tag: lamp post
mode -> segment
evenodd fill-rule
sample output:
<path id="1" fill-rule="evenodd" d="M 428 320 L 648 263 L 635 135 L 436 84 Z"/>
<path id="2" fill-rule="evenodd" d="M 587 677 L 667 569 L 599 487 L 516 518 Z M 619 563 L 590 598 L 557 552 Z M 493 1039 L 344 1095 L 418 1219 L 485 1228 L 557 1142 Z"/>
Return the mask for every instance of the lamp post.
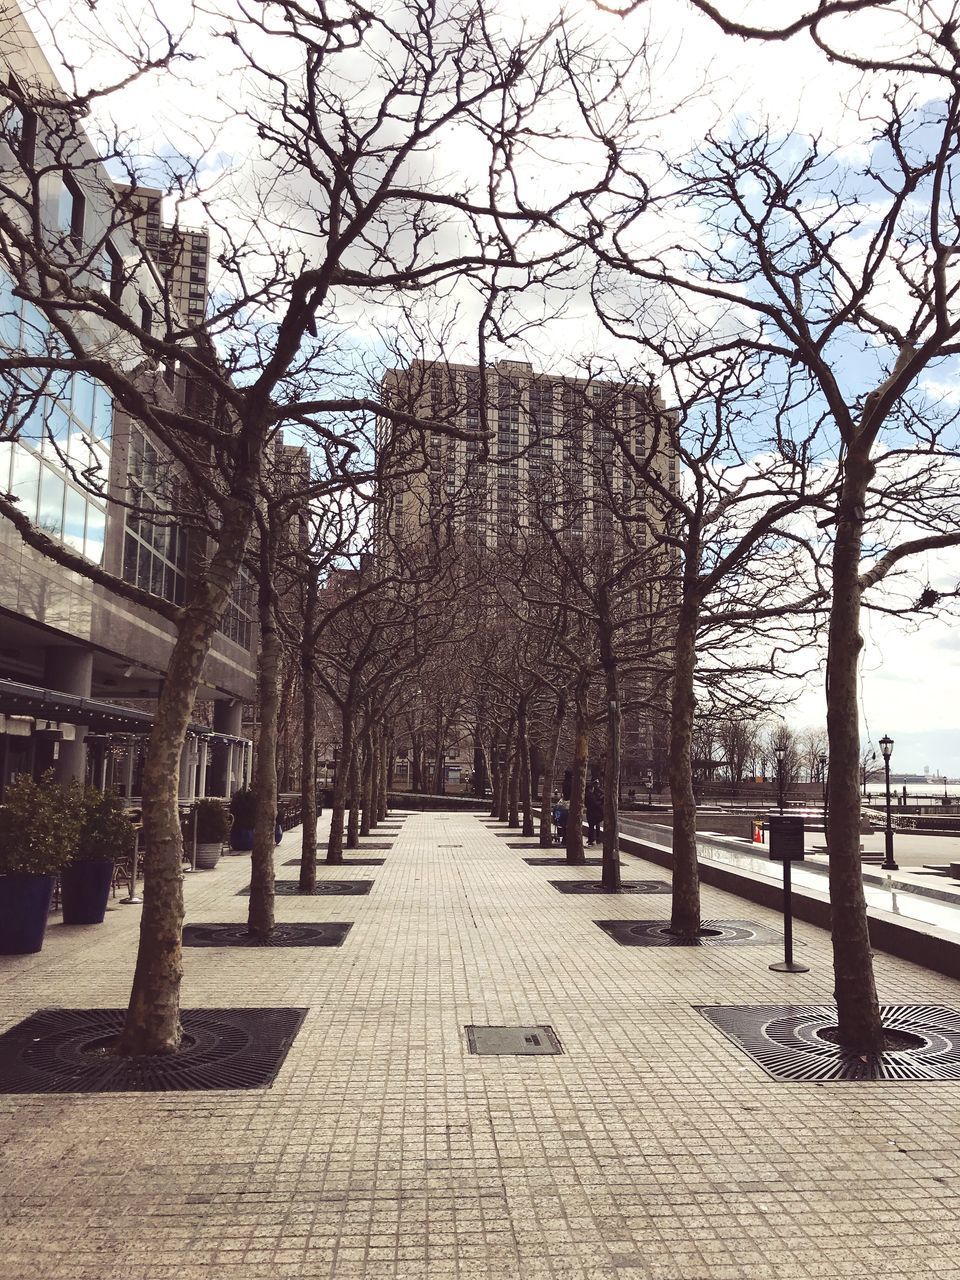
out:
<path id="1" fill-rule="evenodd" d="M 826 839 L 828 804 L 828 793 L 827 768 L 828 758 L 826 753 L 821 753 L 818 758 L 820 767 L 822 788 L 822 801 L 825 839 Z"/>
<path id="2" fill-rule="evenodd" d="M 785 746 L 781 742 L 775 748 L 777 775 L 778 803 L 779 812 L 782 814 L 784 810 L 784 795 L 785 791 L 784 780 L 784 770 Z"/>
<path id="3" fill-rule="evenodd" d="M 881 869 L 890 871 L 899 870 L 898 865 L 893 858 L 893 835 L 891 811 L 890 760 L 894 743 L 890 737 L 885 735 L 879 742 L 884 761 L 886 801 L 885 856 Z"/>

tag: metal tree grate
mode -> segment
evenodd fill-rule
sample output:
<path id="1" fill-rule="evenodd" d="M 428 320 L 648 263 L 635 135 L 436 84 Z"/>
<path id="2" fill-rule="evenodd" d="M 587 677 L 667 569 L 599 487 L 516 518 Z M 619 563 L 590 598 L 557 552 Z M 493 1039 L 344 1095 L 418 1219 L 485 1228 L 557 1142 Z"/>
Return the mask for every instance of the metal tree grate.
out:
<path id="1" fill-rule="evenodd" d="M 355 866 L 382 866 L 386 863 L 384 858 L 349 858 L 340 863 L 330 864 L 318 858 L 317 869 L 327 866 L 333 866 L 347 868 Z M 302 864 L 300 857 L 285 861 L 282 865 L 286 867 L 298 867 Z"/>
<path id="2" fill-rule="evenodd" d="M 689 940 L 676 937 L 669 933 L 670 920 L 596 920 L 595 923 L 621 945 L 632 946 L 682 946 L 689 947 L 731 945 L 771 945 L 783 941 L 780 934 L 764 926 L 745 920 L 704 920 L 701 925 L 706 932 L 698 938 Z"/>
<path id="3" fill-rule="evenodd" d="M 524 858 L 524 862 L 533 867 L 566 867 L 577 868 L 585 866 L 603 866 L 602 858 L 586 858 L 580 863 L 569 863 L 565 857 Z"/>
<path id="4" fill-rule="evenodd" d="M 600 882 L 588 881 L 557 881 L 553 880 L 548 882 L 561 893 L 568 894 L 606 894 L 611 893 Z M 631 894 L 671 894 L 671 886 L 666 882 L 655 880 L 646 880 L 640 881 L 622 880 L 620 892 Z"/>
<path id="5" fill-rule="evenodd" d="M 469 1053 L 478 1055 L 529 1056 L 555 1055 L 563 1053 L 561 1043 L 550 1025 L 521 1026 L 467 1025 L 465 1029 Z"/>
<path id="6" fill-rule="evenodd" d="M 878 1055 L 861 1056 L 844 1050 L 818 1033 L 836 1025 L 837 1015 L 835 1006 L 787 1006 L 695 1006 L 704 1017 L 775 1079 L 787 1081 L 960 1081 L 960 1011 L 936 1005 L 881 1005 L 881 1019 L 886 1029 L 919 1037 L 922 1043 L 916 1047 L 888 1050 Z"/>
<path id="7" fill-rule="evenodd" d="M 247 923 L 190 924 L 183 928 L 183 945 L 193 947 L 332 947 L 342 945 L 353 923 L 276 923 L 268 939 L 261 940 L 249 934 Z"/>
<path id="8" fill-rule="evenodd" d="M 362 852 L 371 850 L 384 851 L 390 851 L 393 847 L 393 843 L 389 841 L 373 841 L 365 840 L 354 850 L 349 850 L 345 847 L 343 847 L 344 854 L 354 851 Z M 329 850 L 329 843 L 322 843 L 317 846 L 318 852 L 325 852 Z"/>
<path id="9" fill-rule="evenodd" d="M 45 1093 L 152 1092 L 261 1088 L 271 1085 L 308 1011 L 304 1008 L 185 1009 L 181 1011 L 184 1040 L 178 1053 L 119 1059 L 104 1050 L 122 1029 L 126 1011 L 118 1009 L 52 1009 L 40 1010 L 0 1036 L 0 1094 Z"/>
<path id="10" fill-rule="evenodd" d="M 530 850 L 545 847 L 539 845 L 537 837 L 528 837 L 521 841 L 512 841 L 507 843 L 507 848 L 515 850 Z"/>
<path id="11" fill-rule="evenodd" d="M 276 880 L 274 887 L 276 896 L 357 896 L 369 894 L 374 884 L 374 880 L 318 880 L 311 893 L 301 894 L 299 881 L 291 880 Z M 238 892 L 237 896 L 250 896 L 250 885 Z"/>

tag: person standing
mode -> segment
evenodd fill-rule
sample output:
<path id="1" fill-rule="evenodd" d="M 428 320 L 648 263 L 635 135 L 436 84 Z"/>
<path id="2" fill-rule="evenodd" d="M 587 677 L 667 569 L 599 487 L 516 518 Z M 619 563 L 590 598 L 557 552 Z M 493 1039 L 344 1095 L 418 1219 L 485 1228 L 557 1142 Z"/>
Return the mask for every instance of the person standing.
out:
<path id="1" fill-rule="evenodd" d="M 585 799 L 585 804 L 588 829 L 588 844 L 599 843 L 601 839 L 601 830 L 604 806 L 604 798 L 599 782 L 594 780 L 588 790 Z"/>

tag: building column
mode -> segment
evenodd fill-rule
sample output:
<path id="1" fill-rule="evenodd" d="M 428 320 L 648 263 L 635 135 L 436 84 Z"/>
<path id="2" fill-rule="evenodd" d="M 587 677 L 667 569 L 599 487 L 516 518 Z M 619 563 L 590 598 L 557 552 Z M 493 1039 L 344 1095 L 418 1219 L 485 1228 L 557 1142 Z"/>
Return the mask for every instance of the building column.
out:
<path id="1" fill-rule="evenodd" d="M 231 757 L 230 743 L 215 739 L 211 742 L 211 771 L 210 786 L 211 794 L 229 798 L 232 793 L 230 773 Z M 213 705 L 213 727 L 215 732 L 239 738 L 242 725 L 242 703 L 238 700 L 227 701 L 218 699 Z"/>
<path id="2" fill-rule="evenodd" d="M 206 796 L 206 779 L 208 763 L 209 747 L 209 740 L 205 737 L 200 740 L 199 780 L 198 778 L 198 797 L 202 798 Z"/>
<path id="3" fill-rule="evenodd" d="M 44 680 L 46 687 L 53 691 L 89 698 L 92 691 L 93 651 L 77 647 L 52 647 L 46 650 L 44 657 Z M 57 781 L 65 783 L 75 780 L 84 781 L 86 760 L 85 738 L 87 731 L 86 726 L 76 725 L 74 741 L 60 741 L 54 772 Z"/>

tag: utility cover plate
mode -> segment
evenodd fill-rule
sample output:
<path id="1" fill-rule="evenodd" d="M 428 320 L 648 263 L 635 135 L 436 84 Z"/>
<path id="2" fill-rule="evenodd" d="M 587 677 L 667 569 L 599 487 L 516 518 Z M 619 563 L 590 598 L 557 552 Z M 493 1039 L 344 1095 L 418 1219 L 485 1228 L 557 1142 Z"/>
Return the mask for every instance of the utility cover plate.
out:
<path id="1" fill-rule="evenodd" d="M 715 1027 L 776 1080 L 791 1081 L 839 1082 L 844 1081 L 960 1081 L 960 1011 L 937 1005 L 880 1005 L 882 1025 L 892 1032 L 906 1032 L 920 1039 L 917 1045 L 873 1055 L 855 1055 L 820 1037 L 819 1030 L 837 1025 L 836 1006 L 693 1006 Z"/>
<path id="2" fill-rule="evenodd" d="M 521 1056 L 554 1055 L 563 1053 L 561 1043 L 550 1025 L 520 1026 L 501 1026 L 467 1025 L 465 1028 L 469 1053 L 479 1055 Z"/>
<path id="3" fill-rule="evenodd" d="M 671 894 L 671 886 L 666 882 L 655 880 L 634 881 L 628 880 L 621 880 L 621 892 L 632 894 Z M 560 892 L 566 894 L 603 894 L 611 892 L 603 887 L 600 882 L 588 881 L 549 881 L 549 883 Z"/>
<path id="4" fill-rule="evenodd" d="M 369 894 L 374 884 L 374 880 L 318 880 L 311 894 L 301 894 L 299 881 L 291 880 L 277 880 L 274 885 L 275 895 L 280 896 L 356 896 Z M 250 886 L 247 886 L 236 896 L 250 896 Z"/>
<path id="5" fill-rule="evenodd" d="M 183 1044 L 178 1053 L 119 1058 L 103 1051 L 122 1029 L 126 1010 L 48 1008 L 35 1013 L 0 1036 L 0 1094 L 46 1093 L 163 1092 L 265 1088 L 273 1082 L 307 1013 L 307 1008 L 244 1008 L 182 1009 Z"/>
<path id="6" fill-rule="evenodd" d="M 668 933 L 670 920 L 596 920 L 595 923 L 622 946 L 667 946 L 770 945 L 782 943 L 782 935 L 766 927 L 747 920 L 702 920 L 702 926 L 706 933 L 693 940 L 680 939 Z"/>

